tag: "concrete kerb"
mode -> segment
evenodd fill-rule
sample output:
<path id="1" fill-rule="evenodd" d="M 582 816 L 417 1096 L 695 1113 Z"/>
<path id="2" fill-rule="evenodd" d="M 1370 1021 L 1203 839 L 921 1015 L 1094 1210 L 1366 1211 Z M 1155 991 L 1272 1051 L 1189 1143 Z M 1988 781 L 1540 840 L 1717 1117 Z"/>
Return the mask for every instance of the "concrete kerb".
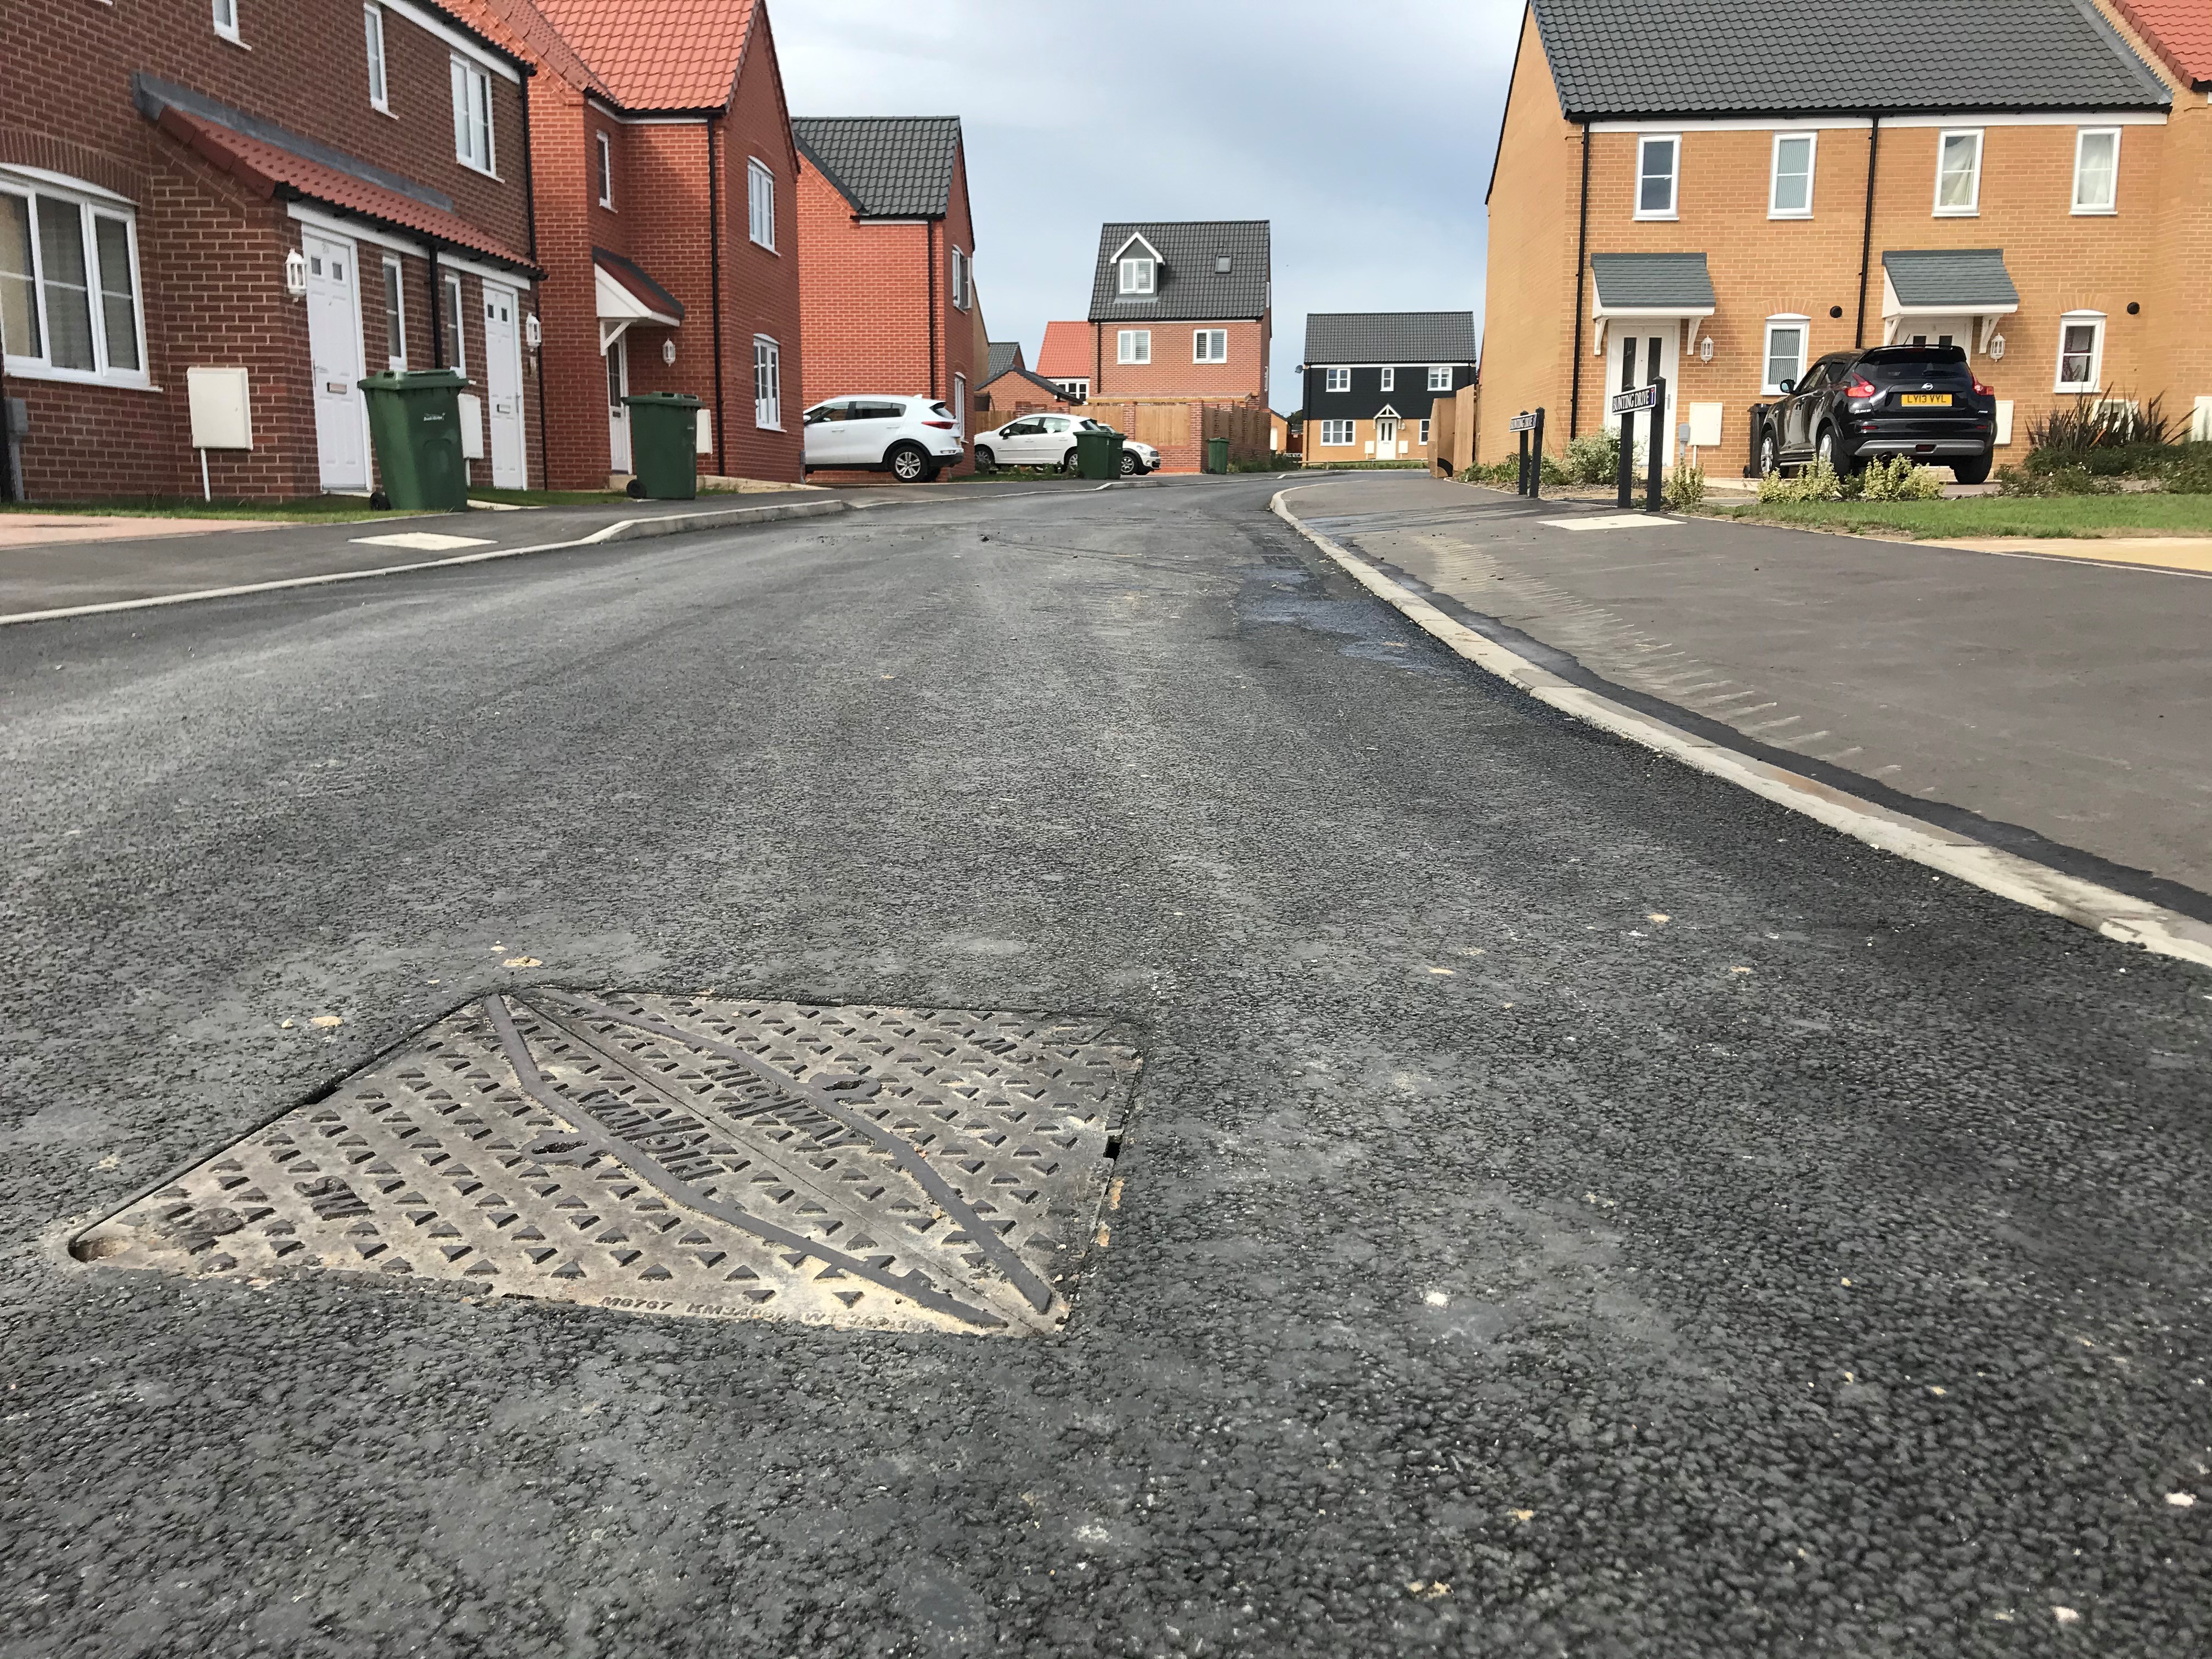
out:
<path id="1" fill-rule="evenodd" d="M 204 600 L 334 584 L 623 542 L 738 527 L 748 525 L 830 515 L 853 510 L 855 504 L 841 500 L 761 505 L 621 520 L 576 538 L 519 547 L 497 548 L 428 560 L 82 605 L 0 616 L 0 626 L 172 605 Z"/>
<path id="2" fill-rule="evenodd" d="M 1286 506 L 1287 489 L 1272 497 L 1271 509 L 1372 593 L 1458 654 L 1541 702 L 1614 735 L 1741 787 L 1873 846 L 2028 907 L 2064 918 L 2112 939 L 2212 968 L 2212 925 L 1861 799 L 1803 775 L 1708 741 L 1562 678 L 1529 659 L 1469 629 L 1300 520 Z"/>

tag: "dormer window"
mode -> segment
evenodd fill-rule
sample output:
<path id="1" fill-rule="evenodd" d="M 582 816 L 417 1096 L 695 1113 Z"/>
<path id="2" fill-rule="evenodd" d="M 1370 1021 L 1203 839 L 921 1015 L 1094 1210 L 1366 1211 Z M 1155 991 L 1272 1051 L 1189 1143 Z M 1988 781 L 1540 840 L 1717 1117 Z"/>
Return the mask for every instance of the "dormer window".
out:
<path id="1" fill-rule="evenodd" d="M 1131 234 L 1113 255 L 1117 274 L 1117 295 L 1123 298 L 1151 296 L 1158 293 L 1158 268 L 1160 262 L 1158 252 L 1140 234 Z"/>
<path id="2" fill-rule="evenodd" d="M 1155 283 L 1156 261 L 1139 254 L 1122 257 L 1119 263 L 1119 293 L 1126 295 L 1153 294 L 1156 290 Z"/>

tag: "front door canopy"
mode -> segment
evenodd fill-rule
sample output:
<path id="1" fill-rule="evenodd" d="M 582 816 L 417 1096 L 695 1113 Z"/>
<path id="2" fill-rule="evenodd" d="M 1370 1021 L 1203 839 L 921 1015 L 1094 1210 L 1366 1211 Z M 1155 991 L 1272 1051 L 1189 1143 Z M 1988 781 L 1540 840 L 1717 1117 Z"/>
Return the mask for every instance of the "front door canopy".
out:
<path id="1" fill-rule="evenodd" d="M 602 354 L 631 326 L 641 323 L 671 328 L 681 326 L 686 307 L 665 288 L 628 258 L 596 246 L 592 251 L 595 280 L 596 311 L 600 325 Z"/>
<path id="2" fill-rule="evenodd" d="M 1978 350 L 1986 355 L 2000 319 L 2019 311 L 2018 292 L 2003 262 L 2002 249 L 1892 250 L 1883 253 L 1885 343 L 1894 343 L 1905 320 L 1916 318 L 1968 318 L 1978 324 Z"/>

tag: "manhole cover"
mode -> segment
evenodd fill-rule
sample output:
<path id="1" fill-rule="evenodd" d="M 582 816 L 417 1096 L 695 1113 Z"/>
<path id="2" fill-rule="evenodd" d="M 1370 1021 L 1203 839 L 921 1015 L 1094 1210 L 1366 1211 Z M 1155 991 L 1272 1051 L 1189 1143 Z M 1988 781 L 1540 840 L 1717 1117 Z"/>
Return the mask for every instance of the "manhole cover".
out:
<path id="1" fill-rule="evenodd" d="M 471 1004 L 313 1103 L 295 1109 L 81 1236 L 75 1254 L 106 1265 L 246 1279 L 332 1269 L 461 1283 L 483 1290 L 659 1314 L 1011 1334 L 1056 1328 L 1067 1313 L 1062 1285 L 1091 1237 L 1139 1060 L 1110 1025 L 1021 1015 L 538 991 Z"/>

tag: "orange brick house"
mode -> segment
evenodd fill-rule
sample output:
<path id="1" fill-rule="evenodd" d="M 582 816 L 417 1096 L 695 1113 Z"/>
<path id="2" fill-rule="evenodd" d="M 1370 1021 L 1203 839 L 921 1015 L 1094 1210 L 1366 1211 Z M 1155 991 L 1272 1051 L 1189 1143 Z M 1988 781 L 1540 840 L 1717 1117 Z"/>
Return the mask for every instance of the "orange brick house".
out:
<path id="1" fill-rule="evenodd" d="M 802 159 L 799 197 L 806 406 L 838 395 L 870 392 L 932 398 L 945 403 L 963 435 L 973 435 L 974 393 L 986 365 L 979 343 L 972 270 L 975 246 L 962 130 L 958 118 L 809 118 L 792 124 Z"/>
<path id="2" fill-rule="evenodd" d="M 1055 386 L 1073 402 L 1082 403 L 1089 394 L 1094 353 L 1091 325 L 1079 319 L 1048 322 L 1034 372 Z"/>
<path id="3" fill-rule="evenodd" d="M 1867 0 L 1808 9 L 1758 0 L 1532 0 L 1524 15 L 1492 181 L 1480 437 L 1485 460 L 1506 458 L 1512 412 L 1543 405 L 1552 445 L 1609 425 L 1607 394 L 1665 375 L 1673 428 L 1687 430 L 1707 466 L 1747 453 L 1747 410 L 1824 353 L 1917 337 L 1959 343 L 1999 400 L 1999 444 L 2024 443 L 2027 423 L 2077 392 L 2136 398 L 2173 390 L 2175 331 L 2185 324 L 2163 240 L 2178 197 L 2205 198 L 2202 162 L 2191 176 L 2169 166 L 2174 88 L 2111 17 L 2081 0 Z"/>
<path id="4" fill-rule="evenodd" d="M 413 0 L 135 0 L 128 5 L 7 6 L 0 29 L 0 395 L 21 437 L 0 444 L 0 495 L 40 501 L 210 494 L 239 500 L 368 492 L 377 481 L 360 379 L 392 367 L 463 367 L 478 419 L 473 482 L 517 485 L 541 480 L 536 422 L 526 419 L 527 334 L 538 302 L 530 214 L 525 64 L 449 10 Z"/>
<path id="5" fill-rule="evenodd" d="M 528 58 L 536 70 L 528 102 L 538 246 L 544 270 L 541 390 L 550 481 L 556 488 L 599 488 L 632 469 L 626 393 L 686 392 L 702 398 L 701 471 L 778 480 L 799 478 L 802 436 L 794 404 L 803 363 L 796 250 L 798 168 L 765 0 L 702 0 L 677 9 L 650 0 L 449 0 Z"/>

